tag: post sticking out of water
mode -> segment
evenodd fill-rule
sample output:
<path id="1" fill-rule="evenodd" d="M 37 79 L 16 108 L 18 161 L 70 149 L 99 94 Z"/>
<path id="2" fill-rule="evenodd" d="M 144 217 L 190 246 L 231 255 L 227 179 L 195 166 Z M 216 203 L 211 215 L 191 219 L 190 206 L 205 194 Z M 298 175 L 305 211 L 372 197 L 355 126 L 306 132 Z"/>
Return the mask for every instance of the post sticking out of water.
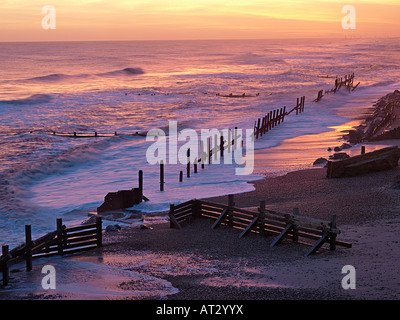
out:
<path id="1" fill-rule="evenodd" d="M 187 177 L 190 178 L 190 147 L 187 151 Z"/>
<path id="2" fill-rule="evenodd" d="M 164 191 L 164 164 L 162 160 L 160 163 L 160 191 Z"/>
<path id="3" fill-rule="evenodd" d="M 143 197 L 143 171 L 141 170 L 139 170 L 138 175 L 138 185 L 140 192 L 140 193 Z"/>

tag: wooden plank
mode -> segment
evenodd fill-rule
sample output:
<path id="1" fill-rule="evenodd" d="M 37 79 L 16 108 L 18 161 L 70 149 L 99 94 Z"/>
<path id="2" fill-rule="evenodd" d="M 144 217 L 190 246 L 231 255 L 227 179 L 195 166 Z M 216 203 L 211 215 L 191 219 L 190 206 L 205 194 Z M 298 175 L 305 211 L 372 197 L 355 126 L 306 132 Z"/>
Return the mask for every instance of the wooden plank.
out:
<path id="1" fill-rule="evenodd" d="M 239 236 L 239 238 L 241 238 L 245 236 L 256 226 L 257 226 L 257 223 L 259 219 L 258 217 L 255 217 L 246 228 Z"/>
<path id="2" fill-rule="evenodd" d="M 189 201 L 184 202 L 176 205 L 174 206 L 175 210 L 178 210 L 182 208 L 191 206 L 192 205 L 194 201 L 193 200 L 189 200 Z"/>
<path id="3" fill-rule="evenodd" d="M 215 212 L 219 214 L 225 209 L 228 207 L 225 208 L 222 208 L 212 207 L 208 205 L 204 204 L 201 204 L 201 210 L 207 210 L 213 212 Z"/>
<path id="4" fill-rule="evenodd" d="M 174 213 L 175 218 L 177 219 L 182 216 L 186 216 L 187 214 L 191 214 L 193 213 L 192 208 L 189 208 L 183 211 L 177 212 Z"/>
<path id="5" fill-rule="evenodd" d="M 89 229 L 91 230 L 87 230 L 78 232 L 70 233 L 66 233 L 64 236 L 64 240 L 68 240 L 67 241 L 72 238 L 76 238 L 89 235 L 96 235 L 97 231 L 96 229 Z"/>
<path id="6" fill-rule="evenodd" d="M 67 239 L 66 241 L 66 245 L 78 242 L 82 242 L 95 239 L 97 240 L 97 234 L 93 234 L 93 235 L 84 236 L 75 238 Z"/>
<path id="7" fill-rule="evenodd" d="M 170 224 L 171 222 L 170 226 L 171 228 L 175 227 L 179 229 L 180 230 L 182 230 L 182 228 L 181 226 L 177 221 L 174 216 L 174 204 L 170 204 L 170 210 L 168 214 L 170 219 Z"/>
<path id="8" fill-rule="evenodd" d="M 92 229 L 96 229 L 96 223 L 92 223 L 94 224 L 86 224 L 78 226 L 65 228 L 64 232 L 70 233 L 83 230 Z"/>
<path id="9" fill-rule="evenodd" d="M 271 244 L 270 246 L 271 248 L 280 243 L 289 233 L 293 229 L 293 225 L 292 224 L 288 224 L 286 227 L 279 235 Z"/>
<path id="10" fill-rule="evenodd" d="M 313 254 L 319 250 L 324 243 L 328 240 L 329 236 L 329 234 L 327 233 L 325 233 L 312 247 L 305 255 L 306 257 L 312 254 Z"/>
<path id="11" fill-rule="evenodd" d="M 202 217 L 205 216 L 210 216 L 214 218 L 215 219 L 217 219 L 221 213 L 222 211 L 220 212 L 212 211 L 204 209 L 202 209 Z"/>
<path id="12" fill-rule="evenodd" d="M 65 250 L 64 254 L 71 254 L 79 252 L 86 251 L 92 249 L 94 249 L 98 247 L 97 245 L 93 245 L 91 246 L 90 246 L 79 248 L 67 250 Z"/>
<path id="13" fill-rule="evenodd" d="M 227 208 L 227 206 L 222 204 L 209 202 L 208 201 L 200 200 L 199 200 L 202 205 L 204 204 L 205 205 L 209 205 L 207 206 L 214 207 L 223 209 Z"/>
<path id="14" fill-rule="evenodd" d="M 228 209 L 226 207 L 226 210 L 225 208 L 214 223 L 211 228 L 213 229 L 217 228 L 226 217 L 228 213 Z"/>
<path id="15" fill-rule="evenodd" d="M 64 248 L 64 254 L 66 249 L 67 250 L 73 248 L 84 247 L 86 246 L 97 245 L 97 240 L 95 237 L 94 239 L 85 241 L 77 242 L 65 245 Z"/>

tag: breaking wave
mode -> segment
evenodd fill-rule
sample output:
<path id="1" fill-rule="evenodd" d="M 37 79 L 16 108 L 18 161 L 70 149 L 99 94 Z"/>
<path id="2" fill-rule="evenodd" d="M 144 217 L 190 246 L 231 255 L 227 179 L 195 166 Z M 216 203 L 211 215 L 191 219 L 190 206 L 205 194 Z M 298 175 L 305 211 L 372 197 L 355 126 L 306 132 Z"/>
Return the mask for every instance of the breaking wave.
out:
<path id="1" fill-rule="evenodd" d="M 4 104 L 23 105 L 32 105 L 36 104 L 49 103 L 52 99 L 53 98 L 49 95 L 45 94 L 35 94 L 27 98 L 8 100 L 4 100 L 0 101 L 0 104 Z"/>
<path id="2" fill-rule="evenodd" d="M 126 76 L 128 76 L 144 74 L 143 69 L 139 68 L 128 67 L 123 69 L 106 72 L 91 74 L 86 74 L 82 73 L 82 74 L 71 75 L 59 73 L 51 74 L 25 79 L 22 81 L 43 82 L 50 83 L 55 82 L 59 82 L 68 80 L 72 79 L 76 80 L 77 79 L 84 79 L 92 77 Z"/>

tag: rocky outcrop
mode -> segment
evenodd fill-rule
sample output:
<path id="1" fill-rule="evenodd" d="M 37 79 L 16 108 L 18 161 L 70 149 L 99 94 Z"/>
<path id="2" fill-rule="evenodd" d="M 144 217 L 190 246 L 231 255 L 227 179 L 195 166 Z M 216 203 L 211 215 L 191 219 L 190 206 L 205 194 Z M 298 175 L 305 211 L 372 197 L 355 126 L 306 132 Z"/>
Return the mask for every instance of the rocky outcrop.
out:
<path id="1" fill-rule="evenodd" d="M 138 188 L 134 188 L 130 190 L 121 190 L 117 192 L 112 192 L 108 193 L 105 197 L 104 202 L 101 206 L 97 208 L 97 213 L 129 208 L 141 202 L 143 198 L 141 190 Z"/>
<path id="2" fill-rule="evenodd" d="M 388 94 L 377 101 L 374 105 L 375 108 L 373 114 L 365 119 L 364 123 L 354 129 L 349 131 L 348 140 L 351 143 L 359 143 L 363 141 L 374 141 L 388 139 L 400 139 L 400 129 L 399 131 L 400 124 L 398 119 L 398 114 L 400 114 L 400 90 L 396 90 L 392 93 Z"/>

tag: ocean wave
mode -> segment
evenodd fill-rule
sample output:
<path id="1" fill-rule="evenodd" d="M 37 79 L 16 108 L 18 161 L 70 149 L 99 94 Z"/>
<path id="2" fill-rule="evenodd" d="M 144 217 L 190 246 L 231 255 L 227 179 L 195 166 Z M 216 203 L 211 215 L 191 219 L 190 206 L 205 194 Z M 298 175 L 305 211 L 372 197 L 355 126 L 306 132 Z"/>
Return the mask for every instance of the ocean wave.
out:
<path id="1" fill-rule="evenodd" d="M 45 103 L 49 103 L 52 99 L 53 98 L 49 95 L 45 94 L 35 94 L 27 98 L 8 100 L 2 100 L 1 99 L 0 104 L 4 104 L 23 105 L 32 105 Z"/>
<path id="2" fill-rule="evenodd" d="M 72 77 L 71 76 L 64 74 L 50 74 L 48 75 L 35 77 L 27 79 L 29 81 L 49 82 L 55 82 L 64 80 L 70 77 Z M 83 74 L 79 76 L 84 76 Z"/>
<path id="3" fill-rule="evenodd" d="M 145 73 L 142 68 L 127 67 L 127 68 L 105 72 L 90 74 L 84 74 L 86 73 L 72 75 L 60 73 L 57 73 L 40 76 L 35 77 L 21 80 L 23 81 L 34 82 L 43 82 L 47 83 L 60 82 L 70 80 L 84 79 L 92 77 L 128 76 L 144 74 Z"/>
<path id="4" fill-rule="evenodd" d="M 96 74 L 99 76 L 111 76 L 128 75 L 126 76 L 133 75 L 137 75 L 142 74 L 145 72 L 140 68 L 124 68 L 126 69 L 112 71 L 110 72 Z"/>

